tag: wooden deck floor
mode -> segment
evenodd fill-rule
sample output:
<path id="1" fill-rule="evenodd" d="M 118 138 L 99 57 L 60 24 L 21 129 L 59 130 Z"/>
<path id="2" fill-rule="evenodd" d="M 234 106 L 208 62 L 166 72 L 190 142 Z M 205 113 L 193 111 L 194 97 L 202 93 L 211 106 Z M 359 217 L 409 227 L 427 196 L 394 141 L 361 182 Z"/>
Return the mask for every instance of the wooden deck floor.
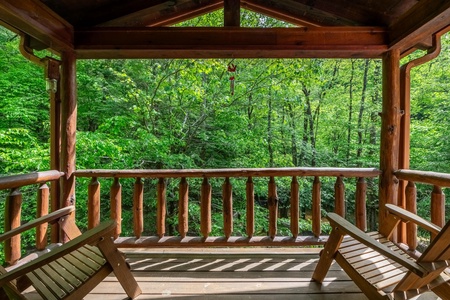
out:
<path id="1" fill-rule="evenodd" d="M 321 285 L 310 281 L 314 269 L 318 260 L 318 249 L 288 249 L 259 248 L 255 249 L 179 249 L 139 250 L 125 251 L 133 273 L 143 291 L 142 295 L 138 299 L 212 299 L 217 300 L 228 299 L 285 299 L 336 300 L 343 299 L 348 300 L 367 299 L 337 264 L 332 265 L 325 282 Z M 114 276 L 110 276 L 89 294 L 85 299 L 90 300 L 109 300 L 126 299 L 126 295 Z M 438 299 L 432 294 L 428 294 L 417 299 Z M 38 295 L 31 295 L 33 300 Z"/>

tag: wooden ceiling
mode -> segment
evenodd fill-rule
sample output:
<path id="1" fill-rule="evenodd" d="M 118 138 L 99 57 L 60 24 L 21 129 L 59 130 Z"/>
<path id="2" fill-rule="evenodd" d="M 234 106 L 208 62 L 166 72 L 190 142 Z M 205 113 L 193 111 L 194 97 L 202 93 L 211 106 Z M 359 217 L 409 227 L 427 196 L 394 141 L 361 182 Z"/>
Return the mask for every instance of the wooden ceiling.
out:
<path id="1" fill-rule="evenodd" d="M 414 48 L 428 47 L 432 34 L 450 25 L 450 0 L 240 0 L 98 0 L 1 0 L 0 5 L 0 21 L 6 26 L 30 36 L 33 42 L 30 46 L 38 48 L 40 44 L 59 52 L 75 50 L 79 58 L 166 57 L 371 57 L 380 57 L 385 51 L 398 47 L 404 54 Z M 295 24 L 297 28 L 243 28 L 239 26 L 239 9 L 246 9 Z M 182 28 L 169 26 L 191 18 L 224 8 L 224 28 Z"/>

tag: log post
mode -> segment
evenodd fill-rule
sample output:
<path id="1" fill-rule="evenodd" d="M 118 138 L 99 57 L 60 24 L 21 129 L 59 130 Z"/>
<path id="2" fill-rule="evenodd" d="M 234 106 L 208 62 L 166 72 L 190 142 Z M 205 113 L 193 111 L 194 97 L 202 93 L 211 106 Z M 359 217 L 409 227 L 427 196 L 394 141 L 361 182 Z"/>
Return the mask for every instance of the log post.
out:
<path id="1" fill-rule="evenodd" d="M 223 207 L 224 230 L 225 237 L 228 239 L 231 235 L 233 231 L 233 213 L 232 192 L 232 186 L 230 182 L 229 177 L 226 177 L 225 181 L 222 187 Z"/>
<path id="2" fill-rule="evenodd" d="M 380 169 L 382 173 L 380 177 L 379 198 L 379 224 L 383 224 L 387 216 L 387 212 L 385 208 L 385 204 L 390 203 L 397 204 L 398 190 L 398 181 L 392 173 L 398 169 L 399 149 L 399 131 L 401 111 L 400 108 L 400 70 L 399 65 L 400 57 L 400 53 L 399 49 L 392 49 L 384 54 L 383 59 L 383 100 L 381 118 L 380 161 Z"/>
<path id="3" fill-rule="evenodd" d="M 164 179 L 165 178 L 160 178 L 157 185 L 157 235 L 161 238 L 165 235 L 166 227 L 165 229 L 166 209 L 166 183 Z"/>
<path id="4" fill-rule="evenodd" d="M 277 225 L 278 203 L 278 199 L 276 183 L 273 176 L 271 176 L 269 181 L 268 188 L 268 198 L 269 220 L 269 238 L 274 239 L 276 235 L 277 231 Z"/>
<path id="5" fill-rule="evenodd" d="M 345 218 L 345 188 L 343 180 L 341 176 L 336 177 L 335 187 L 334 185 L 335 193 L 335 208 L 334 212 L 344 218 Z"/>
<path id="6" fill-rule="evenodd" d="M 37 195 L 37 205 L 36 218 L 47 215 L 49 210 L 49 195 L 50 193 L 48 185 L 44 183 L 40 185 Z M 47 235 L 48 223 L 40 225 L 36 227 L 36 250 L 44 250 L 47 245 Z"/>
<path id="7" fill-rule="evenodd" d="M 92 177 L 92 179 L 88 187 L 88 229 L 94 228 L 100 224 L 100 184 L 96 177 Z"/>
<path id="8" fill-rule="evenodd" d="M 252 180 L 252 177 L 248 177 L 246 184 L 246 232 L 248 237 L 251 238 L 253 237 L 255 225 L 254 214 L 254 184 Z"/>
<path id="9" fill-rule="evenodd" d="M 137 239 L 139 239 L 140 238 L 143 231 L 143 184 L 141 178 L 137 177 L 134 185 L 133 204 L 133 216 L 134 234 Z"/>
<path id="10" fill-rule="evenodd" d="M 116 239 L 120 236 L 122 227 L 121 225 L 122 217 L 122 186 L 120 183 L 119 178 L 115 177 L 111 186 L 110 191 L 110 218 L 116 221 L 116 228 L 114 232 L 114 239 Z"/>
<path id="11" fill-rule="evenodd" d="M 356 226 L 363 231 L 367 231 L 366 205 L 366 197 L 367 185 L 366 181 L 364 177 L 360 177 L 358 180 L 356 188 L 356 196 L 355 209 L 356 217 L 355 215 L 356 222 Z"/>
<path id="12" fill-rule="evenodd" d="M 224 0 L 224 26 L 232 26 L 239 27 L 240 25 L 240 0 Z"/>
<path id="13" fill-rule="evenodd" d="M 182 177 L 179 186 L 179 217 L 178 215 L 179 223 L 179 232 L 182 238 L 185 238 L 187 234 L 188 230 L 188 202 L 189 186 L 187 181 L 185 177 Z"/>
<path id="14" fill-rule="evenodd" d="M 291 194 L 290 201 L 291 199 L 290 208 L 290 228 L 292 236 L 296 239 L 299 234 L 299 218 L 300 214 L 299 205 L 299 186 L 296 175 L 292 177 L 291 188 Z"/>
<path id="15" fill-rule="evenodd" d="M 61 87 L 60 72 L 60 68 L 61 62 L 51 58 L 47 58 L 45 62 L 46 68 L 45 76 L 48 81 L 56 84 L 56 90 L 52 89 L 48 90 L 50 97 L 50 170 L 61 170 L 60 162 L 61 158 L 60 156 L 61 148 L 61 89 L 57 87 Z M 51 211 L 55 211 L 60 208 L 61 194 L 60 183 L 57 181 L 51 181 L 50 198 L 51 203 L 50 205 Z M 59 227 L 58 223 L 54 223 L 51 227 L 51 242 L 56 244 L 59 240 Z"/>
<path id="16" fill-rule="evenodd" d="M 211 232 L 211 203 L 212 193 L 211 186 L 209 182 L 207 177 L 204 177 L 201 187 L 201 233 L 204 239 L 208 237 Z"/>
<path id="17" fill-rule="evenodd" d="M 409 180 L 405 190 L 405 198 L 406 210 L 407 210 L 414 214 L 417 214 L 417 193 L 415 183 Z M 406 236 L 407 244 L 410 250 L 415 250 L 417 246 L 417 225 L 410 221 L 406 226 Z"/>
<path id="18" fill-rule="evenodd" d="M 7 197 L 5 205 L 5 212 L 4 226 L 5 232 L 9 231 L 20 226 L 21 224 L 21 215 L 22 199 L 22 195 L 18 187 L 17 188 L 11 189 L 10 193 Z M 21 257 L 21 235 L 17 235 L 9 239 L 4 242 L 5 261 L 10 265 L 14 265 Z"/>
<path id="19" fill-rule="evenodd" d="M 61 154 L 60 171 L 65 173 L 61 180 L 61 186 L 62 194 L 60 207 L 75 205 L 75 179 L 73 173 L 75 171 L 76 135 L 77 111 L 76 73 L 76 57 L 74 52 L 63 52 L 61 56 L 62 63 L 61 68 Z M 68 237 L 60 237 L 60 239 L 64 241 L 68 241 Z M 75 212 L 70 216 L 75 219 Z"/>
<path id="20" fill-rule="evenodd" d="M 445 196 L 442 190 L 439 186 L 434 185 L 433 188 L 431 195 L 431 222 L 442 228 L 445 224 Z M 431 237 L 433 240 L 436 236 L 432 234 Z"/>
<path id="21" fill-rule="evenodd" d="M 321 185 L 320 178 L 316 175 L 313 182 L 312 199 L 312 230 L 315 237 L 319 237 L 321 232 Z"/>

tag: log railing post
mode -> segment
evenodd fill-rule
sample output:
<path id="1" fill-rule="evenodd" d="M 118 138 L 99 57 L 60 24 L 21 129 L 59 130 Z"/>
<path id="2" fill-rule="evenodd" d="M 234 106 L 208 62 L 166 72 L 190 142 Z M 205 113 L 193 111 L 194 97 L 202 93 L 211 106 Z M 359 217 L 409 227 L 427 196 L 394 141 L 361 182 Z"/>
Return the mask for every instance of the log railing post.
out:
<path id="1" fill-rule="evenodd" d="M 44 183 L 40 185 L 37 196 L 37 205 L 36 218 L 47 215 L 49 210 L 49 195 L 50 193 L 48 185 Z M 37 226 L 36 231 L 36 250 L 44 250 L 47 245 L 47 235 L 48 223 Z"/>
<path id="2" fill-rule="evenodd" d="M 111 186 L 110 191 L 110 218 L 116 221 L 116 228 L 114 234 L 114 239 L 116 239 L 120 236 L 122 227 L 121 225 L 122 215 L 122 187 L 119 181 L 119 178 L 115 177 Z"/>
<path id="3" fill-rule="evenodd" d="M 5 232 L 9 231 L 20 226 L 21 224 L 21 215 L 22 199 L 22 195 L 18 187 L 13 189 L 11 189 L 10 193 L 7 197 L 5 205 L 5 220 L 4 226 Z M 7 240 L 6 240 L 4 244 L 5 260 L 9 265 L 13 265 L 20 259 L 21 255 L 21 236 L 17 235 Z"/>
<path id="4" fill-rule="evenodd" d="M 92 177 L 92 179 L 88 187 L 88 229 L 94 228 L 100 224 L 100 184 L 96 177 Z"/>
<path id="5" fill-rule="evenodd" d="M 355 222 L 357 227 L 363 231 L 367 230 L 366 206 L 366 198 L 367 184 L 364 177 L 360 177 L 358 180 L 356 188 L 356 201 L 355 205 L 356 217 L 355 215 L 356 222 Z"/>
<path id="6" fill-rule="evenodd" d="M 299 234 L 299 219 L 300 215 L 299 206 L 299 186 L 296 175 L 292 177 L 291 187 L 291 191 L 290 200 L 291 200 L 290 207 L 290 228 L 292 236 L 296 239 Z"/>
<path id="7" fill-rule="evenodd" d="M 336 177 L 335 190 L 335 213 L 345 218 L 345 187 L 341 176 Z"/>
<path id="8" fill-rule="evenodd" d="M 417 193 L 415 183 L 409 180 L 405 189 L 405 205 L 407 210 L 414 214 L 417 214 Z M 406 236 L 407 244 L 410 250 L 415 250 L 417 246 L 417 225 L 412 222 L 406 223 Z"/>
<path id="9" fill-rule="evenodd" d="M 315 237 L 319 237 L 321 232 L 321 184 L 319 176 L 315 176 L 313 184 L 312 198 L 313 196 L 312 205 L 312 230 Z"/>
<path id="10" fill-rule="evenodd" d="M 233 213 L 232 192 L 232 186 L 230 182 L 229 177 L 226 177 L 225 181 L 222 187 L 223 207 L 224 230 L 225 237 L 228 239 L 231 235 L 233 231 Z"/>
<path id="11" fill-rule="evenodd" d="M 255 227 L 254 220 L 254 184 L 252 178 L 253 177 L 248 177 L 246 184 L 246 231 L 247 235 L 249 238 L 253 237 Z"/>
<path id="12" fill-rule="evenodd" d="M 277 225 L 278 203 L 278 199 L 276 183 L 273 176 L 271 176 L 269 181 L 268 188 L 268 197 L 269 219 L 269 231 L 268 233 L 270 238 L 273 239 L 275 238 L 277 231 Z"/>
<path id="13" fill-rule="evenodd" d="M 209 182 L 207 177 L 204 177 L 201 187 L 201 233 L 204 239 L 208 237 L 211 232 L 211 203 L 212 193 L 211 186 Z"/>
<path id="14" fill-rule="evenodd" d="M 165 231 L 166 207 L 166 183 L 164 179 L 165 178 L 160 178 L 157 185 L 157 235 L 161 238 L 165 235 Z"/>
<path id="15" fill-rule="evenodd" d="M 185 177 L 182 177 L 179 186 L 179 214 L 178 218 L 179 224 L 179 232 L 182 238 L 185 238 L 187 234 L 188 230 L 188 200 L 189 186 L 187 181 Z"/>
<path id="16" fill-rule="evenodd" d="M 133 204 L 133 225 L 134 233 L 135 237 L 139 239 L 140 238 L 143 231 L 143 185 L 142 181 L 140 177 L 137 177 L 134 185 Z"/>
<path id="17" fill-rule="evenodd" d="M 439 186 L 434 185 L 433 188 L 431 195 L 431 222 L 437 225 L 438 226 L 443 227 L 445 224 L 445 196 L 442 190 Z M 432 239 L 434 239 L 436 235 L 432 235 Z"/>

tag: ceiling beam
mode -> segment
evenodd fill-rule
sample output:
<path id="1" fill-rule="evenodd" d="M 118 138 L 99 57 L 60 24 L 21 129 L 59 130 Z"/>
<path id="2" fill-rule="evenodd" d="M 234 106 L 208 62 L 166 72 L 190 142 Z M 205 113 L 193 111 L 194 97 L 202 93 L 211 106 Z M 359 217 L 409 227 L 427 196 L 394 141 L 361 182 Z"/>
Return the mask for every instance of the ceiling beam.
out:
<path id="1" fill-rule="evenodd" d="M 375 27 L 352 27 L 288 28 L 238 28 L 234 27 L 218 28 L 197 28 L 168 27 L 164 28 L 95 28 L 75 31 L 75 48 L 78 58 L 217 58 L 235 57 L 248 58 L 264 57 L 268 58 L 281 57 L 289 58 L 300 57 L 325 57 L 332 58 L 351 57 L 378 58 L 387 48 L 388 41 L 387 33 L 383 28 Z"/>
<path id="2" fill-rule="evenodd" d="M 234 26 L 239 27 L 240 25 L 240 0 L 224 0 L 224 26 Z"/>
<path id="3" fill-rule="evenodd" d="M 40 0 L 2 0 L 0 3 L 0 20 L 19 31 L 28 35 L 56 51 L 60 52 L 73 48 L 73 29 L 71 25 L 66 22 L 46 6 Z"/>
<path id="4" fill-rule="evenodd" d="M 422 0 L 411 9 L 401 18 L 389 28 L 390 36 L 390 48 L 399 48 L 401 52 L 407 51 L 408 49 L 413 48 L 429 38 L 433 34 L 450 24 L 450 0 L 439 1 L 433 0 Z"/>
<path id="5" fill-rule="evenodd" d="M 339 18 L 330 13 L 318 9 L 314 7 L 291 0 L 282 1 L 264 0 L 243 0 L 241 6 L 246 9 L 278 19 L 295 25 L 312 27 L 310 26 L 340 26 L 359 25 L 354 22 L 343 18 Z"/>
<path id="6" fill-rule="evenodd" d="M 132 27 L 147 26 L 151 27 L 162 26 L 168 26 L 206 14 L 214 11 L 223 8 L 223 0 L 200 0 L 196 1 L 186 0 L 179 0 L 177 1 L 167 1 L 163 3 L 149 7 L 113 20 L 101 24 L 100 26 L 107 27 L 112 27 L 116 26 L 121 27 Z"/>

